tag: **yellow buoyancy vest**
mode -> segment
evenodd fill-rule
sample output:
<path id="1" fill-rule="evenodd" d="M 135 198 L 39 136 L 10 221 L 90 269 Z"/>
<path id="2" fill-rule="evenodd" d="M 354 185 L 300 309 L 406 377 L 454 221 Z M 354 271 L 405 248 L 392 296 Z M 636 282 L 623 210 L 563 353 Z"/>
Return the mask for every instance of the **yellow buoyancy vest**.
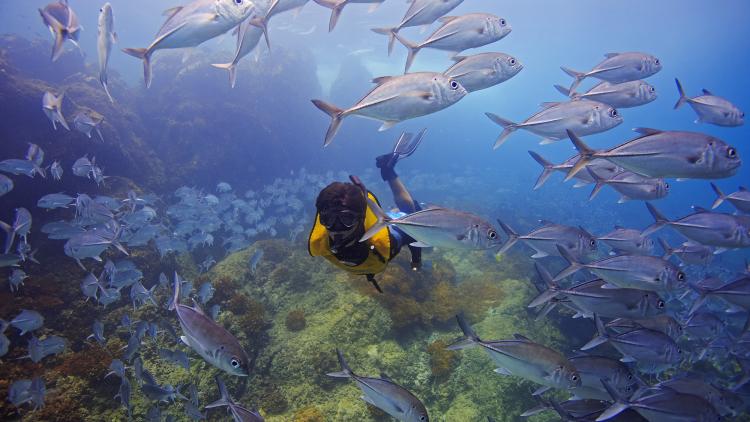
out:
<path id="1" fill-rule="evenodd" d="M 316 213 L 315 222 L 310 234 L 308 244 L 308 250 L 311 256 L 322 256 L 337 267 L 356 274 L 363 275 L 377 274 L 384 271 L 390 259 L 390 233 L 386 226 L 366 241 L 369 250 L 367 258 L 360 264 L 353 266 L 347 265 L 338 260 L 331 250 L 329 243 L 329 235 L 327 229 L 320 222 L 319 214 Z M 365 231 L 377 223 L 377 218 L 368 205 L 366 212 L 364 225 Z M 379 205 L 379 201 L 372 193 L 368 191 L 368 197 Z"/>

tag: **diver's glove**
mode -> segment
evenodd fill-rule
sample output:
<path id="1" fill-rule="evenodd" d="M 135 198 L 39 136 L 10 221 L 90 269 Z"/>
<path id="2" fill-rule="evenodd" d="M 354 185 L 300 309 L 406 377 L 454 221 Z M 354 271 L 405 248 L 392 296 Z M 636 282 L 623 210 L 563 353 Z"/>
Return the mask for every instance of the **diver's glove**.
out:
<path id="1" fill-rule="evenodd" d="M 413 139 L 411 133 L 402 133 L 390 153 L 376 157 L 376 167 L 381 168 L 381 176 L 384 181 L 390 181 L 398 177 L 394 170 L 395 166 L 399 159 L 408 157 L 415 151 L 421 142 L 427 130 L 423 129 Z"/>

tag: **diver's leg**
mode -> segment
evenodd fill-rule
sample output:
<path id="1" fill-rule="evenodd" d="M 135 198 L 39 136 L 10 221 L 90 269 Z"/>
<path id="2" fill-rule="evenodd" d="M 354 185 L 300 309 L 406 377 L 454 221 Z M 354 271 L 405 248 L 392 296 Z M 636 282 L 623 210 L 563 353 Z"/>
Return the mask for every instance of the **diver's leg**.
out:
<path id="1" fill-rule="evenodd" d="M 412 213 L 417 211 L 416 203 L 411 195 L 401 180 L 397 176 L 391 179 L 386 180 L 393 194 L 394 200 L 400 211 L 407 213 Z"/>

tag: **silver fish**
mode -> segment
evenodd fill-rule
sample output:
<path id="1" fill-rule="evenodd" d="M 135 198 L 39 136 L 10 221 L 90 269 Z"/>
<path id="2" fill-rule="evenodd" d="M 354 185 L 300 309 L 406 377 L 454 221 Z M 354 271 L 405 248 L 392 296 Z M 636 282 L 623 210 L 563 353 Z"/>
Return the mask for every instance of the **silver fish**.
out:
<path id="1" fill-rule="evenodd" d="M 469 92 L 473 92 L 488 88 L 499 84 L 508 80 L 517 74 L 523 69 L 523 65 L 519 60 L 512 56 L 502 53 L 493 53 L 489 52 L 468 56 L 453 56 L 455 63 L 442 74 L 455 79 Z"/>
<path id="2" fill-rule="evenodd" d="M 596 184 L 589 197 L 591 201 L 601 190 L 606 185 L 610 186 L 622 195 L 617 203 L 623 203 L 630 200 L 655 200 L 663 198 L 668 195 L 670 187 L 669 183 L 662 178 L 650 178 L 628 171 L 624 171 L 610 178 L 605 178 L 601 177 L 591 168 L 587 166 L 587 170 L 594 180 Z"/>
<path id="3" fill-rule="evenodd" d="M 263 257 L 264 253 L 263 249 L 258 248 L 254 253 L 250 260 L 250 264 L 251 272 L 256 275 L 257 267 L 259 263 Z"/>
<path id="4" fill-rule="evenodd" d="M 678 79 L 675 80 L 680 97 L 674 107 L 675 110 L 686 103 L 691 106 L 698 116 L 695 123 L 710 123 L 720 126 L 731 127 L 740 126 L 744 124 L 745 113 L 736 106 L 724 98 L 714 95 L 709 91 L 703 88 L 703 95 L 691 98 L 686 96 L 684 91 Z"/>
<path id="5" fill-rule="evenodd" d="M 57 129 L 56 123 L 60 123 L 65 129 L 70 130 L 70 129 L 62 113 L 62 103 L 65 94 L 64 92 L 57 96 L 49 91 L 45 91 L 42 101 L 42 108 L 45 114 L 52 123 L 55 130 Z"/>
<path id="6" fill-rule="evenodd" d="M 532 158 L 543 167 L 542 172 L 538 178 L 533 188 L 535 190 L 539 189 L 548 179 L 554 171 L 562 172 L 567 174 L 571 168 L 573 168 L 580 158 L 579 153 L 556 165 L 546 160 L 539 154 L 533 151 L 528 151 Z M 607 178 L 613 176 L 623 171 L 622 168 L 604 159 L 595 159 L 586 165 L 587 168 L 592 168 L 599 176 Z M 581 187 L 595 182 L 588 172 L 579 172 L 574 176 L 578 181 L 573 188 Z"/>
<path id="7" fill-rule="evenodd" d="M 0 171 L 10 173 L 16 175 L 25 175 L 32 178 L 37 174 L 40 174 L 43 178 L 46 177 L 45 170 L 32 161 L 23 159 L 8 159 L 0 161 Z"/>
<path id="8" fill-rule="evenodd" d="M 702 245 L 698 243 L 690 241 L 682 243 L 679 247 L 672 248 L 665 240 L 658 238 L 659 242 L 664 252 L 663 258 L 667 259 L 672 256 L 677 256 L 684 264 L 691 265 L 708 265 L 713 261 L 715 249 L 711 247 Z"/>
<path id="9" fill-rule="evenodd" d="M 175 310 L 183 332 L 182 341 L 198 353 L 209 363 L 231 375 L 240 376 L 248 376 L 249 370 L 249 358 L 235 337 L 220 325 L 215 322 L 198 308 L 179 304 L 180 291 L 183 280 L 175 273 L 174 294 L 169 310 Z"/>
<path id="10" fill-rule="evenodd" d="M 683 326 L 669 315 L 663 314 L 644 318 L 643 317 L 634 319 L 620 318 L 615 319 L 606 324 L 606 328 L 611 328 L 618 332 L 630 331 L 641 328 L 645 328 L 661 332 L 667 335 L 675 341 L 679 340 L 683 333 Z"/>
<path id="11" fill-rule="evenodd" d="M 233 89 L 236 83 L 237 69 L 237 65 L 241 59 L 254 50 L 264 32 L 264 27 L 260 25 L 258 19 L 252 18 L 244 21 L 240 24 L 237 30 L 237 38 L 236 49 L 234 57 L 231 62 L 220 64 L 212 64 L 212 66 L 221 69 L 227 69 L 229 73 L 230 84 Z M 269 49 L 268 38 L 266 38 Z"/>
<path id="12" fill-rule="evenodd" d="M 114 19 L 111 5 L 108 1 L 99 9 L 98 24 L 97 49 L 99 68 L 99 80 L 109 99 L 113 104 L 114 102 L 108 88 L 108 82 L 107 69 L 113 45 L 117 40 L 117 35 L 114 31 Z"/>
<path id="13" fill-rule="evenodd" d="M 54 179 L 57 180 L 61 180 L 63 173 L 63 169 L 59 161 L 54 161 L 50 167 L 50 172 Z"/>
<path id="14" fill-rule="evenodd" d="M 144 68 L 144 76 L 146 87 L 150 87 L 152 78 L 151 65 L 151 56 L 156 50 L 192 47 L 197 46 L 208 40 L 216 37 L 238 25 L 252 14 L 256 7 L 256 3 L 251 0 L 194 0 L 188 4 L 170 9 L 165 12 L 168 17 L 158 32 L 154 41 L 147 48 L 127 48 L 122 50 L 126 53 L 143 60 Z"/>
<path id="15" fill-rule="evenodd" d="M 659 59 L 649 54 L 638 52 L 627 52 L 623 53 L 609 53 L 605 54 L 605 59 L 588 72 L 579 72 L 563 67 L 561 69 L 575 79 L 570 89 L 572 91 L 586 78 L 591 77 L 613 83 L 619 83 L 638 80 L 646 78 L 660 71 L 662 67 L 662 65 Z"/>
<path id="16" fill-rule="evenodd" d="M 27 243 L 27 237 L 30 231 L 32 223 L 32 217 L 30 212 L 26 208 L 20 207 L 15 209 L 15 217 L 12 226 L 4 222 L 0 221 L 0 228 L 6 232 L 6 237 L 5 254 L 9 253 L 15 240 L 16 236 L 21 237 Z"/>
<path id="17" fill-rule="evenodd" d="M 153 296 L 153 292 L 157 286 L 157 285 L 152 286 L 150 289 L 146 289 L 140 281 L 136 281 L 135 283 L 131 285 L 130 296 L 133 303 L 134 310 L 136 310 L 138 306 L 142 306 L 149 300 L 154 306 L 158 306 Z"/>
<path id="18" fill-rule="evenodd" d="M 131 396 L 131 388 L 130 383 L 127 377 L 122 377 L 120 386 L 118 392 L 114 397 L 116 399 L 119 397 L 122 405 L 126 408 L 129 418 L 131 414 L 131 406 L 130 402 Z"/>
<path id="19" fill-rule="evenodd" d="M 640 230 L 630 229 L 618 226 L 615 226 L 614 230 L 597 238 L 597 240 L 605 243 L 612 248 L 611 254 L 621 255 L 624 254 L 649 255 L 653 252 L 654 246 L 654 240 L 646 236 L 644 236 Z"/>
<path id="20" fill-rule="evenodd" d="M 106 374 L 104 378 L 110 377 L 108 376 L 112 375 L 117 375 L 120 379 L 126 377 L 126 367 L 124 363 L 119 359 L 113 359 L 110 364 L 108 368 L 111 371 Z"/>
<path id="21" fill-rule="evenodd" d="M 26 154 L 26 159 L 33 162 L 38 166 L 42 166 L 44 159 L 44 150 L 37 145 L 33 143 L 29 143 L 29 147 Z"/>
<path id="22" fill-rule="evenodd" d="M 183 351 L 179 350 L 172 350 L 160 348 L 158 349 L 158 353 L 161 358 L 170 362 L 174 364 L 182 367 L 188 371 L 190 366 L 188 356 Z"/>
<path id="23" fill-rule="evenodd" d="M 50 355 L 62 353 L 65 349 L 66 345 L 65 341 L 62 337 L 56 336 L 49 336 L 41 340 L 34 336 L 28 341 L 28 348 L 29 354 L 23 357 L 29 357 L 33 362 L 38 363 L 46 357 Z"/>
<path id="24" fill-rule="evenodd" d="M 471 13 L 466 15 L 456 16 L 447 16 L 439 18 L 442 25 L 426 39 L 419 43 L 415 43 L 405 39 L 397 33 L 392 33 L 407 50 L 408 54 L 404 72 L 408 72 L 417 53 L 423 48 L 431 48 L 449 51 L 453 56 L 464 50 L 483 46 L 497 41 L 508 35 L 513 30 L 505 18 L 485 13 Z"/>
<path id="25" fill-rule="evenodd" d="M 603 383 L 616 400 L 616 403 L 602 413 L 596 420 L 603 421 L 616 417 L 630 408 L 636 411 L 647 420 L 663 422 L 711 422 L 720 420 L 720 416 L 709 402 L 703 398 L 695 395 L 679 393 L 671 389 L 655 389 L 651 388 L 642 393 L 630 399 L 625 399 L 619 396 L 606 380 Z"/>
<path id="26" fill-rule="evenodd" d="M 74 127 L 89 138 L 91 138 L 91 132 L 95 131 L 102 142 L 105 141 L 99 127 L 104 119 L 102 115 L 92 110 L 81 110 L 75 114 L 73 121 Z"/>
<path id="27" fill-rule="evenodd" d="M 104 324 L 99 320 L 95 320 L 92 326 L 92 334 L 87 337 L 87 339 L 94 339 L 98 344 L 103 345 L 107 342 L 104 336 Z"/>
<path id="28" fill-rule="evenodd" d="M 564 297 L 575 305 L 580 310 L 581 316 L 592 318 L 594 314 L 612 318 L 639 318 L 652 317 L 663 314 L 666 310 L 666 303 L 659 295 L 651 291 L 625 288 L 603 288 L 607 283 L 600 279 L 589 281 L 564 289 L 557 285 L 552 279 L 549 274 L 539 263 L 535 263 L 536 270 L 548 288 L 533 300 L 527 307 L 531 308 L 543 305 L 558 297 Z"/>
<path id="29" fill-rule="evenodd" d="M 40 208 L 51 209 L 62 208 L 66 208 L 74 202 L 75 198 L 66 194 L 62 193 L 46 194 L 38 200 L 37 205 Z"/>
<path id="30" fill-rule="evenodd" d="M 0 196 L 2 196 L 13 190 L 14 186 L 12 179 L 11 179 L 6 176 L 2 174 L 0 174 Z"/>
<path id="31" fill-rule="evenodd" d="M 574 365 L 581 377 L 581 386 L 573 389 L 571 392 L 575 395 L 575 399 L 587 399 L 610 400 L 611 398 L 601 383 L 601 379 L 607 379 L 610 383 L 618 392 L 622 397 L 630 397 L 636 390 L 638 386 L 638 380 L 633 374 L 627 366 L 617 360 L 605 356 L 589 355 L 580 355 L 569 358 L 570 363 Z"/>
<path id="32" fill-rule="evenodd" d="M 664 131 L 646 128 L 635 128 L 641 136 L 608 150 L 592 150 L 580 139 L 575 131 L 567 130 L 567 134 L 582 157 L 569 172 L 565 180 L 568 180 L 574 176 L 594 158 L 604 158 L 621 167 L 647 177 L 712 179 L 730 177 L 737 172 L 742 162 L 736 149 L 715 137 L 699 133 L 678 131 Z"/>
<path id="33" fill-rule="evenodd" d="M 443 16 L 461 4 L 465 0 L 414 0 L 398 25 L 394 27 L 374 28 L 371 30 L 376 33 L 388 36 L 388 56 L 392 52 L 396 34 L 403 28 L 426 25 L 430 25 Z"/>
<path id="34" fill-rule="evenodd" d="M 342 12 L 344 7 L 349 4 L 371 4 L 370 12 L 374 11 L 379 5 L 386 0 L 313 0 L 318 4 L 324 7 L 331 9 L 331 15 L 329 21 L 329 32 L 333 31 Z"/>
<path id="35" fill-rule="evenodd" d="M 22 336 L 28 332 L 32 332 L 42 327 L 44 323 L 44 318 L 39 312 L 25 309 L 10 321 L 10 325 L 20 330 L 19 336 L 20 334 Z"/>
<path id="36" fill-rule="evenodd" d="M 734 215 L 712 212 L 697 207 L 695 212 L 689 215 L 673 221 L 669 220 L 650 203 L 646 203 L 648 209 L 656 222 L 644 230 L 644 235 L 648 235 L 665 226 L 670 226 L 689 239 L 704 245 L 730 249 L 750 247 L 750 216 Z"/>
<path id="37" fill-rule="evenodd" d="M 186 400 L 188 398 L 181 394 L 179 390 L 179 386 L 176 388 L 169 384 L 161 385 L 148 383 L 144 383 L 141 387 L 142 392 L 151 400 L 162 402 L 175 402 L 177 399 Z"/>
<path id="38" fill-rule="evenodd" d="M 686 275 L 679 268 L 667 261 L 658 257 L 639 255 L 620 255 L 606 258 L 587 264 L 580 262 L 567 250 L 558 245 L 560 255 L 568 261 L 570 265 L 555 276 L 553 281 L 558 281 L 573 274 L 582 269 L 586 269 L 600 277 L 610 284 L 620 288 L 645 290 L 661 292 L 672 292 L 686 285 Z"/>
<path id="39" fill-rule="evenodd" d="M 418 422 L 425 422 L 429 420 L 426 408 L 419 399 L 407 390 L 386 377 L 381 378 L 363 377 L 356 374 L 350 369 L 341 351 L 337 349 L 338 358 L 342 371 L 327 374 L 328 376 L 338 378 L 352 378 L 363 393 L 362 399 L 369 404 L 378 408 L 400 421 Z"/>
<path id="40" fill-rule="evenodd" d="M 412 246 L 427 247 L 436 247 L 450 249 L 479 250 L 492 249 L 501 245 L 500 238 L 495 228 L 489 223 L 480 217 L 467 212 L 439 207 L 432 207 L 394 219 L 388 217 L 378 204 L 368 198 L 369 208 L 376 214 L 378 221 L 361 237 L 360 242 L 365 241 L 387 226 L 396 226 L 418 241 Z"/>
<path id="41" fill-rule="evenodd" d="M 711 187 L 717 195 L 717 199 L 713 203 L 711 208 L 714 209 L 721 205 L 724 200 L 728 200 L 736 209 L 743 213 L 750 214 L 750 192 L 747 188 L 740 186 L 738 191 L 726 195 L 720 190 L 718 186 L 711 182 Z"/>
<path id="42" fill-rule="evenodd" d="M 606 131 L 621 124 L 623 120 L 616 108 L 603 103 L 586 100 L 573 100 L 566 102 L 542 103 L 543 109 L 520 123 L 516 123 L 489 112 L 485 113 L 488 118 L 503 128 L 503 130 L 496 140 L 493 149 L 499 148 L 513 132 L 519 129 L 527 130 L 543 138 L 540 144 L 549 144 L 566 137 L 566 131 L 572 131 L 578 134 L 594 134 Z M 579 159 L 577 165 L 584 166 Z"/>
<path id="43" fill-rule="evenodd" d="M 221 397 L 217 400 L 205 406 L 206 410 L 207 409 L 223 406 L 227 406 L 231 412 L 234 422 L 264 422 L 264 418 L 256 411 L 252 411 L 234 402 L 234 401 L 229 394 L 225 384 L 217 375 L 215 377 Z"/>
<path id="44" fill-rule="evenodd" d="M 65 40 L 69 40 L 78 47 L 78 43 L 80 32 L 84 28 L 79 24 L 77 16 L 73 10 L 68 6 L 68 0 L 59 0 L 44 7 L 44 9 L 39 9 L 39 12 L 44 22 L 54 37 L 54 43 L 51 58 L 53 62 L 59 58 L 63 51 L 63 44 Z"/>
<path id="45" fill-rule="evenodd" d="M 732 401 L 726 391 L 711 384 L 699 378 L 691 376 L 679 376 L 672 379 L 661 382 L 654 387 L 659 388 L 666 387 L 679 393 L 696 395 L 706 400 L 713 405 L 716 410 L 720 412 L 723 416 L 735 416 L 740 409 L 732 407 Z"/>
<path id="46" fill-rule="evenodd" d="M 708 286 L 703 282 L 691 287 L 700 294 L 699 299 L 695 301 L 689 313 L 694 314 L 705 302 L 710 297 L 718 297 L 735 306 L 741 308 L 746 311 L 750 311 L 750 277 L 745 276 L 730 282 L 720 287 Z"/>
<path id="47" fill-rule="evenodd" d="M 581 227 L 575 227 L 557 224 L 547 221 L 541 221 L 543 226 L 524 235 L 520 235 L 508 225 L 498 220 L 498 222 L 509 238 L 503 245 L 498 254 L 506 253 L 519 239 L 537 252 L 531 258 L 537 259 L 549 256 L 559 256 L 558 244 L 579 259 L 589 258 L 596 253 L 598 245 L 596 238 Z"/>
<path id="48" fill-rule="evenodd" d="M 467 94 L 466 89 L 462 87 L 458 81 L 438 73 L 428 72 L 420 72 L 397 76 L 388 76 L 372 79 L 378 85 L 353 106 L 345 110 L 320 100 L 312 100 L 313 104 L 331 117 L 331 122 L 325 137 L 324 146 L 330 144 L 337 132 L 344 117 L 355 115 L 384 122 L 379 131 L 385 130 L 400 122 L 405 120 L 430 114 L 441 110 L 457 102 Z"/>
<path id="49" fill-rule="evenodd" d="M 684 323 L 684 328 L 689 337 L 700 339 L 714 339 L 718 337 L 726 326 L 724 321 L 713 314 L 708 312 L 697 311 L 690 315 Z"/>
<path id="50" fill-rule="evenodd" d="M 19 287 L 24 284 L 24 280 L 29 276 L 22 270 L 15 267 L 12 271 L 10 276 L 8 280 L 11 292 L 18 291 Z"/>
<path id="51" fill-rule="evenodd" d="M 568 97 L 575 99 L 577 98 L 598 101 L 612 106 L 616 108 L 629 108 L 644 105 L 655 100 L 658 96 L 655 87 L 642 80 L 632 81 L 614 84 L 609 82 L 603 81 L 599 83 L 584 93 L 579 93 L 570 90 L 559 85 L 554 86 L 559 92 Z"/>
<path id="52" fill-rule="evenodd" d="M 482 341 L 459 314 L 457 318 L 459 325 L 463 332 L 464 338 L 448 346 L 448 350 L 457 350 L 475 346 L 480 346 L 485 349 L 498 367 L 495 372 L 504 375 L 515 375 L 545 386 L 534 394 L 540 394 L 549 388 L 570 389 L 581 387 L 581 376 L 571 362 L 555 350 L 534 342 L 523 336 L 516 334 L 514 339 L 508 340 Z"/>

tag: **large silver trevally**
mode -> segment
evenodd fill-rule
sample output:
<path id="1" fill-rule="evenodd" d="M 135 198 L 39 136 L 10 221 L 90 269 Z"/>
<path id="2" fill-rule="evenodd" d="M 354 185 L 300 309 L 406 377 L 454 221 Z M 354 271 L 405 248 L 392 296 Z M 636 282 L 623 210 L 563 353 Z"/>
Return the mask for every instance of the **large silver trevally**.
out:
<path id="1" fill-rule="evenodd" d="M 614 388 L 610 386 L 608 380 L 602 380 L 603 385 L 616 401 L 612 406 L 599 415 L 596 421 L 605 421 L 616 417 L 626 410 L 633 409 L 648 421 L 669 422 L 715 422 L 722 419 L 711 404 L 704 398 L 696 395 L 680 393 L 670 388 L 648 388 L 628 399 L 621 397 Z"/>
<path id="2" fill-rule="evenodd" d="M 467 56 L 456 56 L 452 58 L 456 63 L 442 73 L 457 80 L 468 92 L 473 92 L 491 87 L 506 81 L 520 72 L 523 68 L 522 63 L 514 57 L 503 53 L 496 53 L 490 52 Z"/>
<path id="3" fill-rule="evenodd" d="M 554 171 L 562 172 L 567 174 L 571 168 L 573 168 L 580 158 L 580 154 L 577 154 L 556 165 L 546 160 L 539 154 L 533 151 L 528 151 L 532 158 L 543 167 L 542 172 L 538 178 L 533 189 L 538 189 L 544 184 Z M 594 159 L 585 167 L 593 169 L 599 175 L 606 178 L 611 177 L 622 172 L 622 168 L 604 159 Z M 595 182 L 588 172 L 579 172 L 574 176 L 578 181 L 574 186 L 575 189 Z"/>
<path id="4" fill-rule="evenodd" d="M 263 34 L 264 29 L 256 23 L 259 21 L 252 19 L 247 19 L 240 24 L 237 30 L 237 36 L 236 49 L 234 57 L 231 62 L 218 64 L 212 64 L 214 67 L 227 70 L 229 74 L 230 84 L 233 89 L 236 83 L 236 71 L 237 65 L 241 59 L 254 50 Z"/>
<path id="5" fill-rule="evenodd" d="M 477 346 L 484 348 L 498 367 L 494 372 L 504 375 L 514 375 L 544 385 L 534 394 L 540 394 L 550 388 L 567 389 L 573 389 L 581 386 L 580 374 L 570 361 L 558 352 L 548 347 L 534 342 L 523 336 L 516 334 L 514 339 L 508 340 L 482 341 L 462 317 L 457 314 L 457 321 L 464 334 L 464 338 L 448 346 L 448 350 L 457 350 Z"/>
<path id="6" fill-rule="evenodd" d="M 363 393 L 362 399 L 369 404 L 378 408 L 400 421 L 417 422 L 428 422 L 429 418 L 426 408 L 419 399 L 406 389 L 386 377 L 380 378 L 358 376 L 350 369 L 340 349 L 336 349 L 342 371 L 327 374 L 328 376 L 338 378 L 352 378 Z"/>
<path id="7" fill-rule="evenodd" d="M 591 168 L 587 167 L 587 170 L 596 183 L 588 199 L 592 200 L 601 190 L 606 185 L 610 186 L 622 195 L 617 203 L 623 203 L 629 200 L 655 200 L 663 198 L 667 196 L 670 188 L 669 183 L 662 178 L 649 178 L 626 170 L 610 178 L 605 178 L 601 177 Z"/>
<path id="8" fill-rule="evenodd" d="M 249 358 L 236 338 L 223 327 L 215 322 L 198 307 L 190 307 L 179 303 L 182 280 L 176 272 L 174 283 L 175 283 L 173 300 L 170 304 L 169 310 L 175 310 L 183 332 L 181 339 L 184 343 L 195 351 L 209 363 L 233 376 L 249 376 Z"/>
<path id="9" fill-rule="evenodd" d="M 395 40 L 395 35 L 402 29 L 408 27 L 412 27 L 432 24 L 439 18 L 446 14 L 462 3 L 465 0 L 414 0 L 398 25 L 394 27 L 378 28 L 373 28 L 372 31 L 383 35 L 388 35 L 388 55 L 391 54 Z"/>
<path id="10" fill-rule="evenodd" d="M 489 223 L 480 217 L 467 212 L 439 207 L 432 207 L 397 218 L 390 218 L 385 213 L 376 203 L 368 198 L 369 206 L 379 220 L 361 237 L 360 242 L 365 241 L 387 226 L 395 226 L 402 230 L 418 242 L 413 246 L 428 247 L 436 247 L 450 249 L 484 250 L 499 247 L 502 242 L 495 228 Z"/>
<path id="11" fill-rule="evenodd" d="M 83 27 L 79 24 L 77 16 L 73 10 L 69 7 L 68 0 L 58 0 L 57 2 L 51 3 L 39 10 L 45 25 L 48 27 L 54 38 L 54 43 L 51 57 L 52 61 L 56 61 L 63 52 L 63 44 L 65 40 L 69 40 L 78 47 L 78 40 Z"/>
<path id="12" fill-rule="evenodd" d="M 592 280 L 564 289 L 559 286 L 554 282 L 549 274 L 539 263 L 535 263 L 536 270 L 548 288 L 533 300 L 528 306 L 532 308 L 546 304 L 554 299 L 563 297 L 575 305 L 580 316 L 592 318 L 594 314 L 611 318 L 629 318 L 634 319 L 657 316 L 666 312 L 666 303 L 653 291 L 625 288 L 604 288 L 607 282 L 601 279 Z"/>
<path id="13" fill-rule="evenodd" d="M 626 318 L 618 318 L 611 321 L 606 324 L 606 328 L 611 328 L 618 332 L 623 332 L 641 328 L 646 328 L 664 333 L 677 342 L 682 335 L 683 331 L 682 325 L 672 317 L 666 314 L 661 314 L 656 316 L 650 317 L 630 319 Z"/>
<path id="14" fill-rule="evenodd" d="M 612 231 L 596 239 L 605 243 L 612 248 L 611 254 L 625 254 L 650 255 L 653 251 L 654 247 L 654 243 L 653 239 L 643 235 L 640 230 L 624 228 L 616 225 Z"/>
<path id="15" fill-rule="evenodd" d="M 64 96 L 64 92 L 58 96 L 48 91 L 46 91 L 43 96 L 42 103 L 43 110 L 45 114 L 52 123 L 55 130 L 57 130 L 56 123 L 60 123 L 65 129 L 70 130 L 68 124 L 62 114 L 62 103 Z"/>
<path id="16" fill-rule="evenodd" d="M 466 15 L 456 16 L 446 16 L 439 19 L 443 24 L 427 38 L 421 42 L 415 43 L 405 39 L 397 33 L 392 34 L 408 49 L 408 54 L 404 72 L 408 72 L 417 53 L 423 48 L 433 48 L 448 51 L 455 55 L 467 49 L 479 47 L 498 41 L 508 35 L 512 29 L 506 19 L 488 13 L 471 13 Z"/>
<path id="17" fill-rule="evenodd" d="M 574 176 L 594 158 L 604 158 L 621 167 L 647 177 L 715 179 L 733 176 L 738 170 L 742 162 L 736 149 L 718 138 L 700 133 L 680 131 L 664 131 L 647 128 L 635 128 L 641 136 L 608 150 L 592 150 L 580 138 L 575 130 L 567 130 L 568 136 L 582 157 L 569 172 L 565 180 L 568 180 Z"/>
<path id="18" fill-rule="evenodd" d="M 582 228 L 556 224 L 548 221 L 541 221 L 543 226 L 532 231 L 525 235 L 520 235 L 508 225 L 498 220 L 498 222 L 509 238 L 497 254 L 501 254 L 509 250 L 519 239 L 537 252 L 530 257 L 536 259 L 551 256 L 559 256 L 558 244 L 579 259 L 589 258 L 596 253 L 598 244 L 595 237 Z"/>
<path id="19" fill-rule="evenodd" d="M 99 68 L 99 80 L 107 95 L 110 101 L 115 103 L 109 91 L 108 86 L 107 68 L 113 45 L 117 40 L 117 35 L 114 31 L 114 19 L 111 5 L 108 1 L 99 9 L 97 44 L 97 49 Z"/>
<path id="20" fill-rule="evenodd" d="M 684 91 L 678 79 L 675 80 L 680 97 L 673 109 L 677 109 L 684 104 L 687 103 L 691 106 L 698 116 L 695 123 L 710 123 L 720 126 L 733 127 L 743 125 L 745 113 L 736 106 L 724 98 L 714 95 L 709 91 L 703 88 L 703 95 L 691 98 L 686 96 Z"/>
<path id="21" fill-rule="evenodd" d="M 594 134 L 603 132 L 620 125 L 624 121 L 616 108 L 603 103 L 587 100 L 572 100 L 567 102 L 560 102 L 544 103 L 541 110 L 520 123 L 516 123 L 489 112 L 485 113 L 488 118 L 503 128 L 503 130 L 493 145 L 493 149 L 500 147 L 515 130 L 522 129 L 526 130 L 542 137 L 542 144 L 548 144 L 566 137 L 566 130 L 571 130 L 577 134 Z"/>
<path id="22" fill-rule="evenodd" d="M 345 110 L 320 100 L 312 100 L 313 104 L 331 117 L 331 122 L 325 137 L 324 146 L 330 144 L 337 132 L 343 119 L 351 114 L 384 122 L 379 130 L 385 130 L 400 122 L 405 120 L 430 114 L 441 110 L 457 102 L 467 94 L 466 89 L 456 80 L 439 73 L 429 72 L 420 72 L 403 75 L 380 77 L 372 80 L 378 85 L 369 92 L 353 106 Z"/>
<path id="23" fill-rule="evenodd" d="M 256 4 L 251 0 L 195 0 L 184 6 L 180 6 L 170 9 L 165 12 L 169 17 L 160 29 L 154 41 L 147 48 L 127 48 L 122 50 L 126 53 L 143 60 L 144 68 L 144 76 L 146 87 L 150 87 L 152 78 L 151 65 L 151 57 L 154 52 L 161 49 L 171 49 L 197 46 L 206 41 L 221 35 L 239 24 L 250 16 L 256 8 Z"/>
<path id="24" fill-rule="evenodd" d="M 712 209 L 717 208 L 724 200 L 728 200 L 735 208 L 741 212 L 750 214 L 750 192 L 747 188 L 740 186 L 738 191 L 725 195 L 718 186 L 711 182 L 711 187 L 717 195 L 717 198 L 712 205 Z"/>
<path id="25" fill-rule="evenodd" d="M 638 381 L 628 367 L 618 360 L 603 356 L 593 355 L 579 355 L 568 359 L 576 368 L 581 376 L 581 386 L 573 389 L 574 399 L 586 399 L 611 400 L 611 398 L 601 383 L 601 379 L 607 379 L 612 386 L 616 389 L 621 396 L 626 397 L 630 397 L 636 390 L 638 386 Z"/>
<path id="26" fill-rule="evenodd" d="M 331 15 L 329 21 L 329 32 L 333 31 L 344 7 L 348 4 L 371 4 L 369 12 L 373 11 L 386 0 L 313 0 L 318 4 L 324 7 L 331 9 Z"/>
<path id="27" fill-rule="evenodd" d="M 656 222 L 644 230 L 644 235 L 648 235 L 665 226 L 670 226 L 691 240 L 705 245 L 731 249 L 750 247 L 750 216 L 738 215 L 733 215 L 708 211 L 701 208 L 696 208 L 696 212 L 674 221 L 669 220 L 650 203 L 646 203 L 648 209 Z"/>
<path id="28" fill-rule="evenodd" d="M 571 264 L 555 276 L 553 281 L 558 281 L 575 273 L 582 269 L 586 269 L 600 277 L 610 284 L 620 288 L 645 290 L 661 292 L 670 292 L 683 287 L 686 282 L 686 275 L 677 266 L 659 257 L 640 255 L 619 255 L 602 259 L 588 264 L 581 263 L 566 249 L 558 245 L 559 253 Z"/>
<path id="29" fill-rule="evenodd" d="M 561 69 L 575 79 L 570 89 L 572 92 L 585 78 L 592 77 L 605 81 L 613 83 L 620 83 L 642 79 L 661 71 L 662 65 L 659 59 L 649 54 L 638 52 L 626 52 L 624 53 L 609 53 L 605 54 L 605 59 L 588 72 L 579 72 L 563 67 Z"/>
<path id="30" fill-rule="evenodd" d="M 578 93 L 558 85 L 553 86 L 561 93 L 571 98 L 578 98 L 598 101 L 612 106 L 618 108 L 628 108 L 640 106 L 654 101 L 657 97 L 656 88 L 644 81 L 639 80 L 614 84 L 604 81 L 599 83 L 584 93 Z"/>

